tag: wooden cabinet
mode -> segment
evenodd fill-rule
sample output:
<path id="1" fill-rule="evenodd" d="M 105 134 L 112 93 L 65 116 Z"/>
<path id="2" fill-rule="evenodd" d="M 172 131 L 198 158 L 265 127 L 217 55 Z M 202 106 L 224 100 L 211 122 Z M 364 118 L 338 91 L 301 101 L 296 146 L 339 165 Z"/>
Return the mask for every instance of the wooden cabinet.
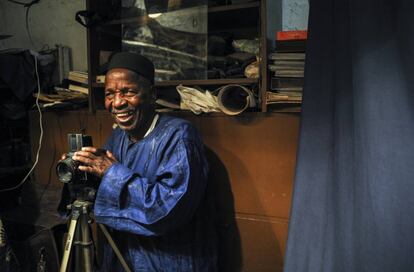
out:
<path id="1" fill-rule="evenodd" d="M 235 39 L 247 39 L 258 38 L 259 42 L 259 55 L 260 75 L 258 79 L 244 78 L 200 79 L 184 80 L 175 80 L 159 81 L 155 84 L 159 93 L 173 89 L 177 85 L 181 84 L 189 86 L 200 86 L 210 90 L 228 84 L 239 84 L 249 86 L 254 90 L 259 102 L 255 111 L 266 111 L 265 97 L 268 84 L 267 69 L 266 70 L 267 56 L 266 15 L 266 0 L 259 0 L 257 1 L 235 1 L 236 3 L 225 5 L 208 6 L 207 10 L 208 20 L 207 33 L 212 34 L 225 31 L 231 33 Z M 141 17 L 128 17 L 126 18 L 105 20 L 88 28 L 87 34 L 88 48 L 89 97 L 89 107 L 92 112 L 103 107 L 103 83 L 95 83 L 96 76 L 100 74 L 99 70 L 101 53 L 104 51 L 122 51 L 122 24 L 126 24 L 134 21 L 143 20 Z M 114 10 L 119 10 L 118 4 L 113 5 L 118 1 L 98 0 L 87 0 L 87 9 L 98 14 L 108 14 L 108 10 L 111 10 L 111 4 Z"/>

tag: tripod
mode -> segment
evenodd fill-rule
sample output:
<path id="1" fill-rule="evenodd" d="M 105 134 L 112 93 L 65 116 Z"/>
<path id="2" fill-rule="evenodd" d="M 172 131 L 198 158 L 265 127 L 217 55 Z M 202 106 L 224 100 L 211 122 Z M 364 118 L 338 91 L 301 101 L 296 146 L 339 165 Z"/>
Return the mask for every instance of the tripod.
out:
<path id="1" fill-rule="evenodd" d="M 92 272 L 94 263 L 94 246 L 91 233 L 90 225 L 92 222 L 92 211 L 93 203 L 85 200 L 76 200 L 67 208 L 71 210 L 69 230 L 64 249 L 64 252 L 60 269 L 60 272 L 75 271 L 79 271 Z M 103 224 L 98 224 L 103 233 L 114 251 L 125 271 L 129 272 L 131 271 L 106 228 Z M 75 258 L 71 261 L 72 267 L 68 271 L 68 266 L 70 258 Z M 74 245 L 75 247 L 71 257 L 72 248 Z"/>

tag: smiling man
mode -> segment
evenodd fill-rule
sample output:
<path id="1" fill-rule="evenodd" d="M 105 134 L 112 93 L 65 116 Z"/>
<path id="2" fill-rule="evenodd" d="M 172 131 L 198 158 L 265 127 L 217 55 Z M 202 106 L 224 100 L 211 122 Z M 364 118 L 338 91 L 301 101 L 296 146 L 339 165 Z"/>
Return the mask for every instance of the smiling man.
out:
<path id="1" fill-rule="evenodd" d="M 211 203 L 207 194 L 207 176 L 208 170 L 202 142 L 196 130 L 187 121 L 155 113 L 154 104 L 155 98 L 153 85 L 154 81 L 154 67 L 148 59 L 136 54 L 124 52 L 113 55 L 108 65 L 105 84 L 105 106 L 114 118 L 118 126 L 112 133 L 104 148 L 106 152 L 100 152 L 97 148 L 87 147 L 75 153 L 73 159 L 79 161 L 83 164 L 79 169 L 100 177 L 101 181 L 95 202 L 94 210 L 97 222 L 102 223 L 110 227 L 112 235 L 126 261 L 133 271 L 217 271 L 216 243 Z M 105 245 L 101 271 L 122 271 L 120 264 L 109 246 Z"/>

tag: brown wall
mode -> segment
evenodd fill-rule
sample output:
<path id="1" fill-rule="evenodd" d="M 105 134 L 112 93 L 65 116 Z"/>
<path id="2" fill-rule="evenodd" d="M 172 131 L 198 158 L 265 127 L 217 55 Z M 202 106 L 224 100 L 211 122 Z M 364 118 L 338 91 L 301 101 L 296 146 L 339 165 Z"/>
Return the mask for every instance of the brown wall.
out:
<path id="1" fill-rule="evenodd" d="M 236 117 L 217 115 L 200 117 L 187 114 L 179 114 L 184 118 L 188 119 L 198 128 L 206 144 L 211 170 L 211 181 L 214 185 L 220 221 L 219 229 L 222 245 L 221 253 L 223 270 L 228 271 L 234 270 L 241 266 L 243 271 L 282 271 L 284 251 L 286 242 L 297 144 L 300 117 L 296 115 L 282 114 L 263 114 L 254 113 Z M 66 134 L 86 130 L 83 132 L 92 135 L 96 146 L 102 145 L 111 130 L 112 120 L 106 112 L 98 112 L 94 115 L 84 112 L 67 112 L 57 113 L 44 113 L 43 122 L 45 130 L 39 165 L 36 170 L 36 178 L 41 183 L 51 182 L 52 186 L 60 186 L 55 176 L 55 165 L 61 154 L 67 151 Z M 39 133 L 37 112 L 31 112 L 31 120 L 33 152 L 37 147 Z"/>

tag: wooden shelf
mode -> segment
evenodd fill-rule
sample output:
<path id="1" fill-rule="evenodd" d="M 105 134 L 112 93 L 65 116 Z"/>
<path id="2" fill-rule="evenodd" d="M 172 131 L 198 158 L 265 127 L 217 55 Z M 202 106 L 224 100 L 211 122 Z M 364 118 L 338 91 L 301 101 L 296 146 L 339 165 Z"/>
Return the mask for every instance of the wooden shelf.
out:
<path id="1" fill-rule="evenodd" d="M 253 8 L 258 8 L 260 5 L 260 1 L 256 1 L 254 2 L 242 3 L 238 4 L 226 5 L 210 7 L 208 8 L 208 12 L 211 13 L 227 11 L 237 10 Z"/>
<path id="2" fill-rule="evenodd" d="M 136 17 L 132 17 L 117 19 L 106 22 L 102 25 L 115 25 L 131 23 L 137 23 L 140 25 L 141 25 L 149 18 L 146 16 L 140 16 Z"/>
<path id="3" fill-rule="evenodd" d="M 184 85 L 217 85 L 238 84 L 254 84 L 258 83 L 258 79 L 244 78 L 237 78 L 235 79 L 217 79 L 195 80 L 176 80 L 166 81 L 156 82 L 154 86 L 161 87 L 177 86 L 181 84 Z M 94 83 L 93 82 L 92 87 L 104 87 L 104 83 Z"/>
<path id="4" fill-rule="evenodd" d="M 258 83 L 258 79 L 244 78 L 238 78 L 236 79 L 217 79 L 195 80 L 177 80 L 165 81 L 157 82 L 156 81 L 155 86 L 163 87 L 164 86 L 176 86 L 181 84 L 184 85 L 216 85 L 237 84 L 251 84 Z"/>
<path id="5" fill-rule="evenodd" d="M 235 11 L 245 9 L 255 8 L 259 8 L 260 6 L 260 1 L 256 1 L 254 2 L 242 3 L 238 4 L 224 5 L 218 6 L 208 7 L 208 13 L 215 13 L 231 11 Z M 147 14 L 143 16 L 140 16 L 124 18 L 117 19 L 106 22 L 102 25 L 116 25 L 126 23 L 134 23 L 143 24 L 148 18 Z"/>

